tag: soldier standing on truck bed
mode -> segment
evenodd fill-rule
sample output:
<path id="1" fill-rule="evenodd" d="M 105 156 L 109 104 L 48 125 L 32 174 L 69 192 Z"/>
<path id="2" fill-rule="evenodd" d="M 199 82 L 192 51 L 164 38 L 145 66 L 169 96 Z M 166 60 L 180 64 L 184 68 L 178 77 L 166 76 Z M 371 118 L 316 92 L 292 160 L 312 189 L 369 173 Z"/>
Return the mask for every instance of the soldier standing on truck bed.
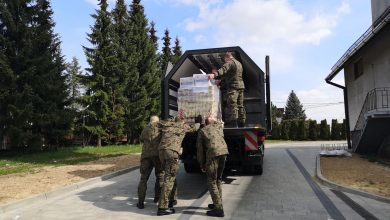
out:
<path id="1" fill-rule="evenodd" d="M 162 127 L 162 134 L 161 141 L 159 147 L 159 156 L 164 172 L 164 179 L 160 195 L 157 214 L 158 216 L 174 214 L 175 210 L 173 209 L 173 205 L 175 205 L 175 201 L 168 201 L 176 189 L 176 176 L 179 170 L 179 156 L 181 149 L 182 142 L 185 136 L 186 132 L 194 132 L 199 128 L 199 124 L 196 124 L 192 127 L 184 123 L 183 115 L 179 113 L 174 120 L 168 120 L 161 123 Z"/>
<path id="2" fill-rule="evenodd" d="M 226 158 L 228 153 L 227 145 L 224 139 L 223 127 L 223 123 L 219 123 L 212 117 L 206 118 L 206 126 L 201 129 L 198 134 L 197 141 L 197 159 L 201 167 L 202 172 L 206 172 L 207 178 L 207 183 L 208 187 L 213 203 L 207 206 L 213 210 L 207 211 L 207 216 L 224 217 L 224 213 L 222 203 L 222 176 L 225 165 Z"/>
<path id="3" fill-rule="evenodd" d="M 219 70 L 213 69 L 211 74 L 208 73 L 209 79 L 218 79 L 222 78 L 225 90 L 221 91 L 223 92 L 222 96 L 226 101 L 226 105 L 224 108 L 225 112 L 224 112 L 226 124 L 226 127 L 237 127 L 237 125 L 244 128 L 246 118 L 246 114 L 244 106 L 244 92 L 245 86 L 242 78 L 243 70 L 242 66 L 240 62 L 234 58 L 231 52 L 224 53 L 224 59 L 225 63 Z"/>
<path id="4" fill-rule="evenodd" d="M 158 201 L 160 194 L 160 189 L 162 184 L 163 178 L 163 174 L 161 164 L 159 158 L 158 152 L 158 148 L 160 141 L 161 137 L 161 133 L 158 126 L 159 120 L 158 116 L 153 116 L 150 118 L 150 122 L 143 130 L 140 137 L 140 141 L 143 142 L 143 146 L 141 156 L 140 170 L 141 176 L 140 181 L 138 187 L 138 201 L 137 206 L 140 210 L 144 208 L 144 204 L 145 196 L 147 188 L 147 182 L 153 169 L 155 169 L 156 182 L 155 183 L 155 193 L 154 202 Z"/>

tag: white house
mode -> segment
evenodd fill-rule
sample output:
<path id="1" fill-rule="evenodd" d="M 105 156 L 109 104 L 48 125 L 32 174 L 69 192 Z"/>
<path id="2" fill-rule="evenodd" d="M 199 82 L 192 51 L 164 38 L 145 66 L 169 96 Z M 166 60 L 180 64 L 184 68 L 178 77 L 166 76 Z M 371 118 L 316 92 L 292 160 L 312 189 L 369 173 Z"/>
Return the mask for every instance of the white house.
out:
<path id="1" fill-rule="evenodd" d="M 353 150 L 363 153 L 379 153 L 390 157 L 390 0 L 371 0 L 372 12 L 372 25 L 368 29 L 345 53 L 332 68 L 331 73 L 325 78 L 326 82 L 344 90 L 345 112 L 349 130 L 348 141 L 349 145 Z M 343 69 L 344 73 L 345 86 L 332 82 L 333 78 Z"/>

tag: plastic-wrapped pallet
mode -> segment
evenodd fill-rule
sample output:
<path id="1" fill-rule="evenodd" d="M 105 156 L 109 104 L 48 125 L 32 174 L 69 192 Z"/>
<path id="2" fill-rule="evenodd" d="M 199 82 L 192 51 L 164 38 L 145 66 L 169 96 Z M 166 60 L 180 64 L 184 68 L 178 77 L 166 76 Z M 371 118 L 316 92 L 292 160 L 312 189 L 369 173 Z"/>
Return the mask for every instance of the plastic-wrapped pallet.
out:
<path id="1" fill-rule="evenodd" d="M 200 115 L 204 118 L 211 114 L 216 118 L 221 120 L 222 118 L 221 106 L 220 95 L 220 91 L 218 87 L 207 78 L 207 75 L 199 74 L 194 74 L 191 81 L 191 77 L 180 78 L 180 87 L 178 91 L 178 109 L 184 113 L 185 119 L 188 122 L 193 123 L 198 115 Z"/>

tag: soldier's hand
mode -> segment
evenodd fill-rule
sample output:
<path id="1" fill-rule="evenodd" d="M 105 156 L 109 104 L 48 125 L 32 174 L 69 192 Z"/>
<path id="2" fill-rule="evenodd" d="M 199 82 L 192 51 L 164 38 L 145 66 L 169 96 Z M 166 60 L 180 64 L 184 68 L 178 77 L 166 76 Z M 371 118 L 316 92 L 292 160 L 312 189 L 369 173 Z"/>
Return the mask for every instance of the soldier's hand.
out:
<path id="1" fill-rule="evenodd" d="M 215 78 L 215 76 L 212 72 L 212 74 L 208 74 L 208 79 L 211 80 Z"/>

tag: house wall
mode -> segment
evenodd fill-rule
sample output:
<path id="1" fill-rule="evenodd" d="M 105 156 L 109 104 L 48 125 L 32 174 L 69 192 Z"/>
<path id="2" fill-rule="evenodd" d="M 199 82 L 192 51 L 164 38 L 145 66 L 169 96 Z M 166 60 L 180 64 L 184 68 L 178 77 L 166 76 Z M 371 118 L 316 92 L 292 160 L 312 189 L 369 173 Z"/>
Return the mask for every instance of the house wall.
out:
<path id="1" fill-rule="evenodd" d="M 345 76 L 345 83 L 348 94 L 348 101 L 350 124 L 350 130 L 353 131 L 354 129 L 366 97 L 367 93 L 375 88 L 390 87 L 390 22 L 380 32 L 365 45 L 362 49 L 349 59 L 344 68 Z M 363 60 L 363 74 L 355 79 L 354 70 L 354 65 L 361 57 Z"/>
<path id="2" fill-rule="evenodd" d="M 390 0 L 371 0 L 372 19 L 373 24 L 377 19 L 386 9 L 386 8 L 390 6 Z"/>

